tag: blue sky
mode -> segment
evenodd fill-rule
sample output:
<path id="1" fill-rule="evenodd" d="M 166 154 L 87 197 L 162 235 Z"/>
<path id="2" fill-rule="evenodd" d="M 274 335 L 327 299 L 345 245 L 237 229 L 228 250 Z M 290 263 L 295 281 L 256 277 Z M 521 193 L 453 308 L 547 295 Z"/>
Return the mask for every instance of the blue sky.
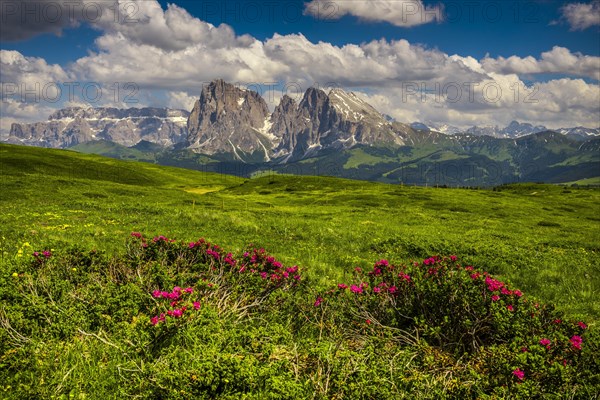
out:
<path id="1" fill-rule="evenodd" d="M 361 20 L 356 17 L 347 15 L 335 20 L 318 19 L 308 15 L 302 15 L 304 0 L 286 0 L 277 3 L 272 0 L 224 1 L 175 0 L 171 1 L 159 1 L 165 9 L 168 3 L 174 3 L 184 8 L 191 14 L 207 22 L 217 25 L 224 23 L 233 27 L 237 34 L 249 34 L 260 40 L 268 39 L 275 33 L 284 34 L 301 33 L 313 42 L 325 41 L 338 45 L 366 42 L 379 39 L 404 39 L 452 54 L 467 55 L 482 59 L 487 53 L 493 57 L 517 55 L 522 56 L 539 54 L 555 46 L 567 47 L 572 51 L 592 55 L 600 55 L 600 33 L 598 28 L 572 31 L 567 23 L 550 24 L 561 19 L 560 6 L 567 2 L 550 0 L 524 1 L 483 1 L 463 0 L 446 2 L 446 21 L 407 28 L 398 27 L 386 22 L 381 23 Z M 25 55 L 42 57 L 52 63 L 68 63 L 86 55 L 89 49 L 94 49 L 94 40 L 102 33 L 84 24 L 77 28 L 65 30 L 62 35 L 44 34 L 27 40 L 15 41 L 2 41 L 2 48 L 21 51 Z M 440 2 L 424 2 L 432 6 Z"/>
<path id="2" fill-rule="evenodd" d="M 116 16 L 113 1 L 79 0 L 82 8 L 74 8 L 74 20 L 50 18 L 57 10 L 67 16 L 66 4 L 53 10 L 36 0 L 28 0 L 29 12 L 22 13 L 23 2 L 6 0 L 2 6 L 0 41 L 2 52 L 0 76 L 4 91 L 2 116 L 5 121 L 40 117 L 54 108 L 87 102 L 83 95 L 53 103 L 20 95 L 19 88 L 36 79 L 40 83 L 95 82 L 102 87 L 133 81 L 139 88 L 137 106 L 152 105 L 189 108 L 203 82 L 217 78 L 238 82 L 263 82 L 269 91 L 268 82 L 292 82 L 302 87 L 329 82 L 359 92 L 378 109 L 403 121 L 422 120 L 466 126 L 477 124 L 503 124 L 515 118 L 554 127 L 578 124 L 599 127 L 600 25 L 600 2 L 539 0 L 502 1 L 354 0 L 337 1 L 315 0 L 310 1 L 282 0 L 193 1 L 119 0 L 120 13 Z M 492 85 L 502 89 L 504 97 L 498 101 L 487 101 L 483 92 L 474 93 L 469 101 L 450 102 L 428 101 L 398 95 L 406 89 L 407 83 L 421 85 L 431 92 L 447 86 Z M 537 95 L 535 103 L 527 103 L 514 96 L 519 85 Z M 119 97 L 92 104 L 123 106 L 123 99 Z M 282 93 L 270 93 L 274 106 Z M 126 25 L 127 16 L 136 21 Z"/>
<path id="3" fill-rule="evenodd" d="M 271 0 L 222 2 L 218 5 L 196 1 L 185 0 L 172 2 L 185 8 L 194 15 L 214 24 L 226 23 L 232 26 L 238 34 L 248 33 L 261 40 L 271 37 L 274 32 L 285 34 L 302 32 L 310 41 L 325 41 L 339 45 L 369 41 L 382 38 L 391 39 L 405 39 L 413 43 L 421 43 L 431 47 L 436 47 L 447 53 L 482 57 L 487 53 L 493 56 L 502 56 L 539 54 L 555 45 L 567 47 L 573 51 L 598 55 L 600 51 L 599 32 L 597 28 L 580 31 L 569 31 L 568 24 L 549 24 L 560 19 L 559 7 L 566 2 L 545 0 L 531 1 L 483 1 L 463 0 L 446 2 L 445 13 L 447 17 L 445 22 L 426 24 L 410 28 L 401 28 L 388 23 L 372 23 L 348 15 L 336 20 L 316 19 L 308 15 L 300 15 L 305 1 L 284 1 L 278 4 Z M 425 1 L 424 5 L 436 5 L 444 2 Z M 336 12 L 324 7 L 323 15 Z M 166 6 L 167 2 L 160 2 Z"/>

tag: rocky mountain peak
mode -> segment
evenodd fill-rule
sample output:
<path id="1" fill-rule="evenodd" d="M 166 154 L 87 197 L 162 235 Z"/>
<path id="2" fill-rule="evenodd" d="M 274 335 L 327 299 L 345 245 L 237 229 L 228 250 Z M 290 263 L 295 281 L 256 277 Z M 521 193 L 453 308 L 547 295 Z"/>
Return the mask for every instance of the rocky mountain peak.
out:
<path id="1" fill-rule="evenodd" d="M 57 111 L 51 114 L 48 118 L 50 120 L 58 120 L 68 118 L 76 118 L 78 117 L 83 118 L 88 108 L 78 107 L 68 107 Z"/>
<path id="2" fill-rule="evenodd" d="M 144 140 L 164 146 L 170 146 L 185 140 L 186 136 L 186 124 L 189 113 L 184 110 L 174 110 L 162 108 L 128 108 L 130 109 L 69 107 L 55 112 L 49 116 L 48 121 L 28 124 L 12 124 L 8 142 L 28 144 L 44 147 L 51 147 L 64 148 L 94 140 L 105 140 L 128 146 L 132 146 L 139 142 Z"/>
<path id="3" fill-rule="evenodd" d="M 305 91 L 300 103 L 285 94 L 271 115 L 264 99 L 255 91 L 247 90 L 217 79 L 202 87 L 199 97 L 190 113 L 179 110 L 149 108 L 131 109 L 71 107 L 55 112 L 45 124 L 26 126 L 14 126 L 11 135 L 20 141 L 29 141 L 52 147 L 67 147 L 82 141 L 103 139 L 130 146 L 144 140 L 166 146 L 184 142 L 185 146 L 196 152 L 211 155 L 219 153 L 246 162 L 275 160 L 284 161 L 304 158 L 315 154 L 323 148 L 346 149 L 356 145 L 403 144 L 406 137 L 410 136 L 411 128 L 398 123 L 392 123 L 370 105 L 354 93 L 335 88 L 327 92 L 313 86 Z"/>
<path id="4" fill-rule="evenodd" d="M 270 120 L 271 124 L 270 130 L 277 138 L 286 137 L 292 134 L 295 130 L 298 114 L 298 105 L 295 100 L 287 95 L 284 95 L 281 99 L 279 104 L 275 108 Z"/>
<path id="5" fill-rule="evenodd" d="M 343 115 L 344 119 L 355 122 L 359 122 L 365 118 L 369 118 L 373 122 L 387 124 L 389 121 L 380 113 L 376 109 L 352 92 L 345 92 L 343 89 L 335 88 L 330 91 L 329 96 L 331 103 L 336 110 Z"/>
<path id="6" fill-rule="evenodd" d="M 270 116 L 266 101 L 256 92 L 239 88 L 220 79 L 218 79 L 203 87 L 199 100 L 195 104 L 188 121 L 188 146 L 196 151 L 208 154 L 223 153 L 232 153 L 238 159 L 244 159 L 241 153 L 251 154 L 257 151 L 264 150 L 265 156 L 268 157 L 264 139 L 260 137 Z"/>
<path id="7" fill-rule="evenodd" d="M 302 100 L 299 105 L 299 110 L 300 116 L 306 123 L 306 127 L 311 129 L 305 133 L 309 133 L 310 139 L 312 141 L 316 140 L 317 133 L 326 131 L 330 122 L 331 114 L 331 106 L 328 95 L 323 90 L 310 87 L 305 93 Z"/>
<path id="8" fill-rule="evenodd" d="M 328 101 L 328 96 L 322 89 L 311 87 L 306 90 L 300 103 L 300 108 L 317 108 L 321 105 Z"/>
<path id="9" fill-rule="evenodd" d="M 272 131 L 275 136 L 282 138 L 277 149 L 277 154 L 282 155 L 287 154 L 286 160 L 304 158 L 322 149 L 329 148 L 349 148 L 358 144 L 369 145 L 382 143 L 398 145 L 403 144 L 402 136 L 406 134 L 406 129 L 411 130 L 403 126 L 402 132 L 395 132 L 391 123 L 381 114 L 371 106 L 353 93 L 336 88 L 331 90 L 327 93 L 320 89 L 312 87 L 305 92 L 301 101 L 297 106 L 291 98 L 284 96 L 272 116 Z"/>
<path id="10" fill-rule="evenodd" d="M 280 102 L 276 109 L 285 110 L 297 109 L 297 104 L 295 100 L 291 97 L 286 94 L 280 100 Z"/>

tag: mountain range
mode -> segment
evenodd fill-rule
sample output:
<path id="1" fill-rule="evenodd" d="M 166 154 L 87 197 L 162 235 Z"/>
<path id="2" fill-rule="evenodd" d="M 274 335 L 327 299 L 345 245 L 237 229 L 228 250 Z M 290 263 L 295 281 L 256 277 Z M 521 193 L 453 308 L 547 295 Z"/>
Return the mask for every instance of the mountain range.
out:
<path id="1" fill-rule="evenodd" d="M 267 170 L 288 173 L 317 175 L 323 174 L 396 183 L 486 185 L 525 180 L 564 182 L 600 176 L 600 129 L 567 128 L 552 132 L 544 127 L 514 121 L 506 127 L 473 127 L 463 131 L 455 127 L 423 123 L 404 124 L 382 114 L 354 93 L 335 88 L 327 91 L 311 87 L 298 99 L 284 95 L 272 113 L 263 98 L 256 92 L 240 88 L 221 80 L 215 80 L 203 88 L 191 111 L 156 108 L 68 108 L 55 112 L 47 121 L 29 124 L 13 124 L 7 141 L 11 143 L 72 149 L 112 156 L 228 173 L 246 176 Z"/>
<path id="2" fill-rule="evenodd" d="M 127 109 L 107 108 L 89 108 L 71 107 L 57 111 L 48 117 L 48 121 L 28 124 L 12 124 L 7 142 L 15 144 L 26 144 L 41 147 L 66 148 L 96 140 L 106 140 L 126 146 L 132 146 L 143 140 L 159 144 L 165 147 L 171 146 L 185 141 L 187 137 L 186 125 L 189 117 L 189 112 L 182 110 L 176 110 L 161 108 L 131 108 Z"/>
<path id="3" fill-rule="evenodd" d="M 286 163 L 307 158 L 327 149 L 343 150 L 359 145 L 385 145 L 402 146 L 413 131 L 409 126 L 388 120 L 376 110 L 353 93 L 348 93 L 340 89 L 333 89 L 328 92 L 310 87 L 299 102 L 287 95 L 283 96 L 278 106 L 270 113 L 265 101 L 258 93 L 233 86 L 220 79 L 204 87 L 199 99 L 194 106 L 187 124 L 188 129 L 187 148 L 206 155 L 229 154 L 236 160 L 243 162 L 253 161 Z"/>
<path id="4" fill-rule="evenodd" d="M 497 138 L 517 138 L 537 133 L 551 130 L 573 138 L 581 140 L 600 135 L 600 128 L 592 128 L 578 127 L 568 128 L 550 129 L 542 125 L 533 125 L 529 123 L 522 123 L 517 121 L 513 121 L 505 127 L 493 126 L 474 126 L 466 129 L 462 129 L 451 125 L 428 122 L 424 123 L 420 122 L 415 122 L 410 125 L 415 129 L 429 130 L 451 135 L 458 134 L 467 134 L 479 136 L 489 136 Z"/>

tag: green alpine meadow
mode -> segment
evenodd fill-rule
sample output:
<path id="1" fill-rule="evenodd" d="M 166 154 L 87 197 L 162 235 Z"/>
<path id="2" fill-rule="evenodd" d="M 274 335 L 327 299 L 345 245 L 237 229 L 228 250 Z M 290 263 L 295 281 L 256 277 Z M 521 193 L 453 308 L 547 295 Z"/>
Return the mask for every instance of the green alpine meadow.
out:
<path id="1" fill-rule="evenodd" d="M 0 0 L 0 400 L 600 400 L 600 0 L 458 1 L 424 0 Z"/>
<path id="2" fill-rule="evenodd" d="M 599 190 L 594 179 L 565 184 L 514 183 L 482 188 L 431 187 L 268 172 L 242 177 L 90 155 L 73 151 L 0 144 L 0 397 L 4 399 L 460 399 L 596 399 L 600 390 L 600 243 Z"/>

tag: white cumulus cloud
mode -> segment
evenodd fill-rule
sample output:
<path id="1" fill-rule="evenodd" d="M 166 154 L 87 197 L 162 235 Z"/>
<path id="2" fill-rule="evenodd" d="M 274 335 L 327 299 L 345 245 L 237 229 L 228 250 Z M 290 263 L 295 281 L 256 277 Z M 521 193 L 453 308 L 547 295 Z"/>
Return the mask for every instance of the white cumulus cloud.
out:
<path id="1" fill-rule="evenodd" d="M 171 4 L 164 10 L 156 0 L 135 1 L 139 23 L 122 24 L 106 17 L 94 21 L 94 26 L 102 32 L 95 42 L 95 49 L 66 67 L 49 64 L 41 58 L 27 57 L 18 52 L 2 51 L 0 81 L 28 82 L 37 81 L 62 82 L 69 79 L 83 83 L 95 82 L 105 94 L 94 106 L 108 105 L 122 107 L 150 105 L 189 109 L 200 94 L 202 85 L 219 77 L 240 86 L 246 84 L 266 96 L 271 110 L 288 87 L 295 98 L 310 86 L 337 86 L 358 92 L 382 112 L 404 122 L 431 121 L 459 126 L 494 124 L 503 125 L 515 119 L 553 127 L 582 125 L 597 127 L 600 123 L 598 84 L 565 77 L 534 85 L 524 83 L 521 75 L 547 73 L 598 79 L 599 57 L 583 55 L 558 46 L 539 56 L 477 59 L 468 55 L 451 55 L 403 40 L 379 40 L 358 44 L 335 45 L 324 41 L 312 42 L 301 34 L 274 35 L 264 41 L 245 35 L 237 35 L 227 24 L 216 27 L 190 15 L 185 9 Z M 25 114 L 23 106 L 12 102 L 10 114 L 16 118 Z M 127 103 L 127 95 L 132 95 L 138 103 Z M 69 100 L 91 104 L 81 97 Z M 120 90 L 117 97 L 113 89 L 118 83 Z M 39 104 L 40 109 L 53 105 Z M 30 115 L 42 114 L 29 110 Z M 272 90 L 274 81 L 280 84 Z"/>
<path id="2" fill-rule="evenodd" d="M 67 72 L 60 66 L 56 64 L 48 64 L 43 58 L 35 57 L 27 57 L 17 51 L 0 50 L 0 85 L 1 99 L 3 102 L 9 99 L 26 103 L 31 103 L 48 102 L 52 103 L 58 101 L 62 93 L 61 84 L 69 79 Z"/>
<path id="3" fill-rule="evenodd" d="M 572 53 L 569 49 L 559 46 L 555 46 L 549 51 L 542 53 L 539 59 L 530 56 L 522 58 L 517 56 L 492 58 L 486 56 L 482 61 L 482 65 L 485 71 L 502 73 L 507 74 L 513 73 L 522 74 L 557 73 L 581 76 L 600 80 L 600 57 L 595 56 L 583 55 L 579 53 Z"/>
<path id="4" fill-rule="evenodd" d="M 173 91 L 168 93 L 168 102 L 167 107 L 174 109 L 181 109 L 191 111 L 198 96 L 190 96 L 187 92 L 183 91 Z"/>
<path id="5" fill-rule="evenodd" d="M 600 1 L 595 0 L 590 3 L 572 3 L 564 5 L 561 9 L 562 16 L 570 26 L 572 30 L 583 30 L 591 27 L 600 25 Z"/>
<path id="6" fill-rule="evenodd" d="M 425 6 L 421 0 L 339 0 L 335 1 L 327 0 L 313 0 L 308 3 L 306 3 L 304 13 L 312 16 L 318 19 L 338 19 L 346 15 L 351 15 L 357 17 L 362 20 L 376 22 L 387 22 L 400 27 L 410 27 L 443 20 L 443 10 L 442 6 Z"/>

